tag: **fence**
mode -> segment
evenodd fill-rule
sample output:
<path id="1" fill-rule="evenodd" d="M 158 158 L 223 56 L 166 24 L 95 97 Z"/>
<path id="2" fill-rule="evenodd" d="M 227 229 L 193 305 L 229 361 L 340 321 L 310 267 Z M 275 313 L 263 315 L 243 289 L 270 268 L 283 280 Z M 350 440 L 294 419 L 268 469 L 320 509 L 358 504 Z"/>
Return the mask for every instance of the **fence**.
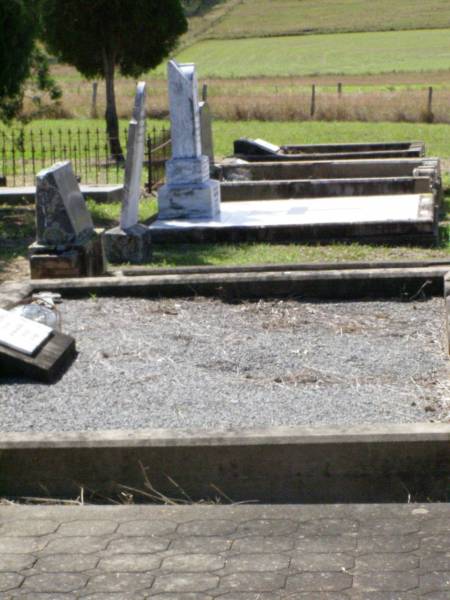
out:
<path id="1" fill-rule="evenodd" d="M 12 129 L 0 131 L 0 169 L 1 185 L 20 186 L 34 185 L 36 176 L 39 171 L 60 160 L 71 160 L 75 174 L 85 184 L 98 184 L 122 183 L 124 175 L 124 163 L 111 156 L 106 133 L 99 129 L 77 128 L 61 128 L 54 129 Z M 147 134 L 142 182 L 150 192 L 164 180 L 164 165 L 171 153 L 170 130 L 163 128 L 158 130 L 154 126 Z M 127 129 L 121 130 L 121 144 L 125 150 L 127 141 Z"/>

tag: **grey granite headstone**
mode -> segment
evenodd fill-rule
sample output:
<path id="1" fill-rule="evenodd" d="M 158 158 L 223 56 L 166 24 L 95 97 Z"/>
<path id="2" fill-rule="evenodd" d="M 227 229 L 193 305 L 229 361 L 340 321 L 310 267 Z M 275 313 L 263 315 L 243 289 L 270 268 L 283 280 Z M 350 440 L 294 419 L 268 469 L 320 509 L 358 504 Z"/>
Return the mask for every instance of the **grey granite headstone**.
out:
<path id="1" fill-rule="evenodd" d="M 197 79 L 194 64 L 179 64 L 171 60 L 168 65 L 168 71 L 172 151 L 172 159 L 166 162 L 166 184 L 158 191 L 159 220 L 186 219 L 213 219 L 220 213 L 220 183 L 209 178 L 209 158 L 202 153 Z"/>
<path id="2" fill-rule="evenodd" d="M 139 264 L 147 262 L 151 259 L 152 251 L 150 230 L 144 225 L 139 223 L 139 203 L 141 192 L 141 177 L 144 157 L 146 130 L 146 82 L 139 82 L 137 86 L 133 115 L 129 125 L 128 133 L 127 154 L 125 169 L 125 178 L 120 225 L 105 232 L 103 240 L 107 259 L 112 263 L 126 263 Z"/>
<path id="3" fill-rule="evenodd" d="M 141 178 L 144 156 L 146 128 L 146 82 L 139 82 L 137 86 L 134 109 L 132 118 L 129 124 L 128 135 L 126 164 L 125 167 L 125 177 L 120 226 L 124 231 L 138 224 L 139 201 L 141 192 Z"/>
<path id="4" fill-rule="evenodd" d="M 50 167 L 39 172 L 37 176 L 36 197 L 36 220 L 37 240 L 39 244 L 50 246 L 60 246 L 74 243 L 93 234 L 94 228 L 91 216 L 88 210 L 69 161 L 57 163 Z"/>

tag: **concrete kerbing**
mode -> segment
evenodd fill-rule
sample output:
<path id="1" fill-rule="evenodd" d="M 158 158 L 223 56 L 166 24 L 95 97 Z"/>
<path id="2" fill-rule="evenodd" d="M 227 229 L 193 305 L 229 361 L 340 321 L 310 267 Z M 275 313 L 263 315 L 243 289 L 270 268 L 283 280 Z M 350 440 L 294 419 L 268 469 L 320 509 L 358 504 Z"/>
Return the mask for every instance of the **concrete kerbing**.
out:
<path id="1" fill-rule="evenodd" d="M 429 442 L 450 442 L 450 424 L 424 422 L 411 424 L 386 424 L 378 425 L 273 427 L 268 429 L 218 430 L 164 429 L 129 430 L 107 430 L 92 432 L 71 432 L 31 433 L 2 432 L 0 440 L 0 453 L 6 450 L 56 448 L 120 448 L 143 447 L 163 448 L 172 447 L 206 447 L 277 445 L 301 445 L 354 444 L 369 443 L 378 444 L 382 443 Z"/>
<path id="2" fill-rule="evenodd" d="M 148 479 L 160 493 L 173 497 L 177 492 L 169 476 L 194 500 L 214 497 L 214 484 L 235 501 L 332 503 L 361 502 L 404 502 L 410 497 L 413 501 L 448 500 L 448 479 L 450 475 L 450 426 L 442 424 L 382 425 L 381 426 L 276 428 L 265 430 L 216 432 L 162 430 L 53 434 L 2 434 L 0 445 L 0 495 L 11 497 L 41 495 L 44 488 L 53 497 L 75 497 L 81 487 L 94 491 L 101 497 L 113 498 L 124 486 L 145 489 L 143 468 Z"/>
<path id="3" fill-rule="evenodd" d="M 401 271 L 395 268 L 353 269 L 314 271 L 291 271 L 286 264 L 286 270 L 278 272 L 244 272 L 175 274 L 121 277 L 123 276 L 70 279 L 33 280 L 33 289 L 43 291 L 49 290 L 62 293 L 66 298 L 84 297 L 94 292 L 99 295 L 155 297 L 184 296 L 190 297 L 195 295 L 214 296 L 226 299 L 247 299 L 265 297 L 292 297 L 326 299 L 357 299 L 370 297 L 385 298 L 409 298 L 415 296 L 422 288 L 426 295 L 443 295 L 443 284 L 444 276 L 449 270 L 449 266 L 412 267 Z"/>

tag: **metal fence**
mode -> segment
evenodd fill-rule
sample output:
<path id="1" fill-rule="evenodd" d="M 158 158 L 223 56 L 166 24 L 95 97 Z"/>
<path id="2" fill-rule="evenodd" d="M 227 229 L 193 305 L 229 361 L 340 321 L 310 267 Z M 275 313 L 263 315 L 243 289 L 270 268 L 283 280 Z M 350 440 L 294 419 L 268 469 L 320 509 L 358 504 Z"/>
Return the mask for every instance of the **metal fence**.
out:
<path id="1" fill-rule="evenodd" d="M 99 129 L 81 128 L 62 128 L 21 129 L 17 128 L 0 131 L 0 185 L 12 187 L 34 185 L 36 176 L 39 171 L 60 160 L 71 160 L 75 174 L 81 182 L 88 184 L 103 184 L 122 183 L 124 175 L 124 163 L 111 156 L 106 132 Z M 165 161 L 170 158 L 171 150 L 170 130 L 165 128 L 158 129 L 154 127 L 148 131 L 146 140 L 142 183 L 150 192 L 163 182 Z M 120 132 L 122 147 L 126 150 L 127 136 L 127 128 Z"/>

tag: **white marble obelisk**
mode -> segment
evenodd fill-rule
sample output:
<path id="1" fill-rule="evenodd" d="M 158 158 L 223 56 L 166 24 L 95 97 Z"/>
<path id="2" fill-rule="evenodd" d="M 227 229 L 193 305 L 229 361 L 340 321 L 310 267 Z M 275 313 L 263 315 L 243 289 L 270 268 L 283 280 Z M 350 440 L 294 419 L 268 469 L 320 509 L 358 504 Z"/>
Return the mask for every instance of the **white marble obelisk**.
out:
<path id="1" fill-rule="evenodd" d="M 220 212 L 220 185 L 218 181 L 210 179 L 209 170 L 209 158 L 202 154 L 197 79 L 194 64 L 179 64 L 174 61 L 169 61 L 168 68 L 169 96 L 171 125 L 172 157 L 166 164 L 166 184 L 158 192 L 159 219 L 165 220 L 180 219 L 214 219 Z"/>
<path id="2" fill-rule="evenodd" d="M 137 86 L 133 115 L 128 127 L 127 154 L 125 168 L 125 176 L 120 226 L 124 230 L 130 229 L 138 223 L 139 203 L 141 192 L 141 177 L 144 157 L 146 128 L 146 82 L 139 82 Z"/>
<path id="3" fill-rule="evenodd" d="M 148 227 L 139 222 L 139 204 L 141 193 L 141 178 L 145 149 L 146 127 L 146 82 L 138 82 L 133 113 L 128 130 L 127 153 L 125 168 L 125 176 L 120 225 L 105 232 L 103 239 L 105 252 L 108 261 L 112 263 L 125 263 L 140 264 L 150 261 L 152 252 L 151 241 L 151 235 Z"/>

